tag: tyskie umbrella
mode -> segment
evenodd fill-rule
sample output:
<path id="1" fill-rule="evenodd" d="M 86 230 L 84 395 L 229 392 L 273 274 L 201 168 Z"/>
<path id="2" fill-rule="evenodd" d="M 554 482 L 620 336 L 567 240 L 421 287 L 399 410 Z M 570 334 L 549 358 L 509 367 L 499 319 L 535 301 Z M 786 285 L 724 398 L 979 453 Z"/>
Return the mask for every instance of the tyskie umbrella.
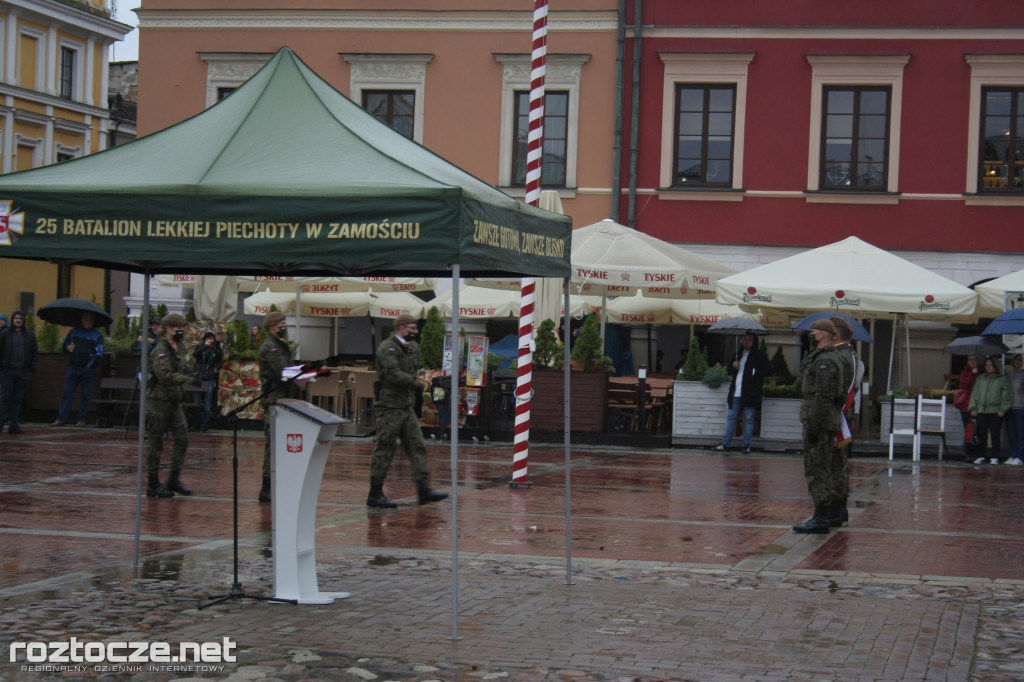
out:
<path id="1" fill-rule="evenodd" d="M 946 354 L 967 356 L 972 355 L 983 356 L 1004 354 L 1009 350 L 1003 343 L 997 340 L 983 336 L 969 336 L 955 339 L 943 349 Z"/>
<path id="2" fill-rule="evenodd" d="M 794 322 L 791 326 L 792 329 L 804 331 L 811 331 L 813 323 L 821 319 L 826 319 L 834 316 L 843 318 L 852 326 L 852 340 L 873 343 L 873 340 L 868 331 L 859 321 L 845 314 L 830 311 L 822 312 L 814 313 Z"/>
<path id="3" fill-rule="evenodd" d="M 90 301 L 76 298 L 60 298 L 39 308 L 37 315 L 40 319 L 62 326 L 76 327 L 80 325 L 82 314 L 91 313 L 94 317 L 94 327 L 110 326 L 113 322 L 113 318 L 98 305 Z"/>
<path id="4" fill-rule="evenodd" d="M 707 333 L 713 333 L 725 335 L 740 336 L 750 333 L 756 335 L 768 335 L 768 330 L 757 321 L 736 317 L 730 317 L 718 320 L 708 328 Z"/>
<path id="5" fill-rule="evenodd" d="M 1016 308 L 1005 312 L 994 319 L 982 332 L 983 335 L 1020 334 L 1024 334 L 1024 308 Z"/>

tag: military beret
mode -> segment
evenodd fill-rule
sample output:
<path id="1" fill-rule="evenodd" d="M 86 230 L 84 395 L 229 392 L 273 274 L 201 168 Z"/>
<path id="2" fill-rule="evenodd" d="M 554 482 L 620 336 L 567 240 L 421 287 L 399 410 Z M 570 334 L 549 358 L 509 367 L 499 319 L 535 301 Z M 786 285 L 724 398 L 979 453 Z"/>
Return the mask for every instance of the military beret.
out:
<path id="1" fill-rule="evenodd" d="M 273 326 L 285 321 L 286 317 L 281 311 L 270 311 L 265 317 L 263 325 L 266 329 Z"/>
<path id="2" fill-rule="evenodd" d="M 405 325 L 418 323 L 418 318 L 408 313 L 403 313 L 396 318 L 394 322 L 394 327 L 397 328 Z"/>
<path id="3" fill-rule="evenodd" d="M 837 331 L 842 328 L 847 333 L 844 335 L 848 337 L 852 335 L 853 330 L 852 326 L 845 318 L 837 316 L 831 316 L 829 319 L 837 329 Z"/>
<path id="4" fill-rule="evenodd" d="M 162 325 L 168 327 L 184 327 L 187 323 L 185 317 L 177 313 L 170 313 L 163 318 Z"/>
<path id="5" fill-rule="evenodd" d="M 825 319 L 817 320 L 811 325 L 813 330 L 819 330 L 827 332 L 833 335 L 837 334 L 835 325 L 829 320 Z"/>

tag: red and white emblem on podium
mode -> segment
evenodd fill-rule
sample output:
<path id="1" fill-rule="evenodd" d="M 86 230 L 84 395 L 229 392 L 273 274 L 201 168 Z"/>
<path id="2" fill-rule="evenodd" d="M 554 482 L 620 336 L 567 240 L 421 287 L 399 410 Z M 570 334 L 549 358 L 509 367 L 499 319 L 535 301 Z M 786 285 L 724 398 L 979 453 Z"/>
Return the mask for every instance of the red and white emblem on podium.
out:
<path id="1" fill-rule="evenodd" d="M 288 452 L 297 453 L 302 452 L 303 446 L 303 439 L 302 434 L 287 434 L 286 438 L 287 450 Z"/>

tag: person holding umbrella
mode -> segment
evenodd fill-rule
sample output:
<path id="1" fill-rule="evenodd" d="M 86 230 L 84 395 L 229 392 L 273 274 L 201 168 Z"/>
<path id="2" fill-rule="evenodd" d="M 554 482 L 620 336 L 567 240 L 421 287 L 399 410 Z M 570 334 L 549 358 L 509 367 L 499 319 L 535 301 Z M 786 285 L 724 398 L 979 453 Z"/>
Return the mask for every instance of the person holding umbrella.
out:
<path id="1" fill-rule="evenodd" d="M 148 481 L 146 495 L 150 497 L 173 497 L 175 493 L 188 496 L 193 492 L 181 483 L 180 474 L 188 444 L 188 427 L 181 403 L 184 397 L 184 386 L 195 381 L 188 373 L 189 359 L 184 347 L 184 328 L 187 322 L 181 314 L 172 313 L 163 318 L 163 332 L 149 358 L 149 370 L 153 380 L 147 389 L 146 424 L 149 445 L 147 461 Z M 166 487 L 159 480 L 160 457 L 163 449 L 164 435 L 169 429 L 174 441 L 172 452 L 171 471 Z"/>
<path id="2" fill-rule="evenodd" d="M 744 417 L 744 422 L 742 446 L 744 454 L 749 454 L 754 431 L 756 414 L 761 405 L 764 379 L 773 373 L 767 354 L 759 349 L 753 332 L 746 332 L 743 337 L 741 347 L 734 355 L 726 369 L 732 379 L 727 400 L 729 408 L 726 430 L 720 443 L 711 449 L 720 452 L 728 451 L 741 410 Z"/>
<path id="3" fill-rule="evenodd" d="M 62 348 L 68 355 L 69 366 L 66 372 L 64 389 L 57 418 L 50 426 L 62 426 L 68 421 L 76 390 L 81 392 L 76 426 L 83 427 L 87 422 L 92 385 L 95 372 L 103 357 L 103 335 L 94 328 L 95 316 L 90 312 L 83 312 L 80 317 L 80 323 L 70 331 L 63 341 Z"/>
<path id="4" fill-rule="evenodd" d="M 1010 456 L 1006 463 L 1017 465 L 1024 465 L 1024 412 L 1024 355 L 1014 354 L 1012 361 L 1012 368 L 1006 375 L 1013 392 L 1013 403 L 1005 418 L 1008 435 Z"/>
<path id="5" fill-rule="evenodd" d="M 23 433 L 19 423 L 21 405 L 32 374 L 36 370 L 38 361 L 38 347 L 35 334 L 24 326 L 24 315 L 21 310 L 12 312 L 10 327 L 0 331 L 0 434 L 8 418 L 11 422 L 7 433 L 14 435 Z"/>
<path id="6" fill-rule="evenodd" d="M 1001 362 L 997 357 L 989 356 L 984 363 L 984 371 L 975 381 L 969 405 L 970 414 L 977 419 L 977 430 L 980 452 L 975 464 L 986 463 L 985 450 L 989 437 L 991 437 L 991 464 L 999 464 L 1003 418 L 1013 404 L 1013 392 L 1009 382 L 999 369 Z"/>

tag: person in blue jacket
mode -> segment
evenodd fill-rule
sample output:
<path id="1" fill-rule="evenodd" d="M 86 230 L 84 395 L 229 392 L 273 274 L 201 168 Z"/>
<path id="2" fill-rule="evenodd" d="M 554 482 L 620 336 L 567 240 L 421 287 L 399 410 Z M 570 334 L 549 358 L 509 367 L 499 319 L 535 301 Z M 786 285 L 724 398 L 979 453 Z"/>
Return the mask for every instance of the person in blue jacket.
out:
<path id="1" fill-rule="evenodd" d="M 81 392 L 76 426 L 85 426 L 88 416 L 91 392 L 94 375 L 103 357 L 103 336 L 94 326 L 94 316 L 90 313 L 82 313 L 80 326 L 72 329 L 65 338 L 62 345 L 64 352 L 68 353 L 69 365 L 66 373 L 64 390 L 57 418 L 50 426 L 61 426 L 68 422 L 71 406 L 76 390 Z"/>

